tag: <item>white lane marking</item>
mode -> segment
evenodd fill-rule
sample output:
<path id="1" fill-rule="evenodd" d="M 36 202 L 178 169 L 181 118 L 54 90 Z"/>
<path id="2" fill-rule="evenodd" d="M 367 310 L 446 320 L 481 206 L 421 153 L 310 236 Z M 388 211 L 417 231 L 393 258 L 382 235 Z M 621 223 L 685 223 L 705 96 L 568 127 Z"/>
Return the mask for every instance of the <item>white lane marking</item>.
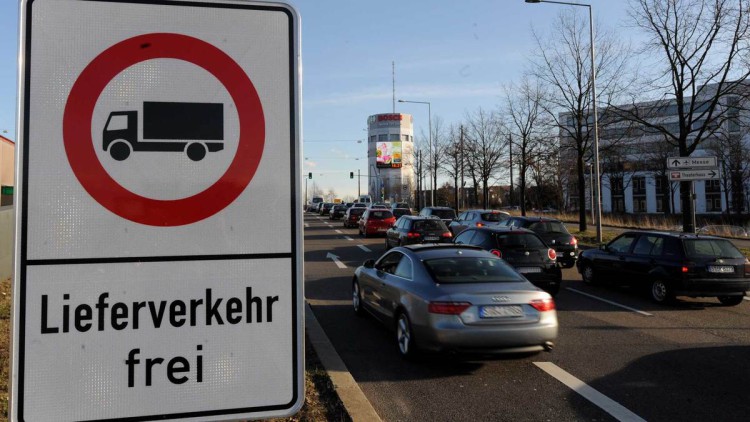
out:
<path id="1" fill-rule="evenodd" d="M 337 258 L 340 258 L 336 255 L 332 254 L 329 252 L 328 254 L 327 252 L 326 258 L 332 259 L 332 261 L 336 264 L 338 268 L 342 269 L 346 269 L 348 267 Z"/>
<path id="2" fill-rule="evenodd" d="M 372 252 L 372 250 L 371 250 L 365 246 L 363 245 L 357 245 L 359 248 L 366 252 Z"/>
<path id="3" fill-rule="evenodd" d="M 586 399 L 611 415 L 619 421 L 625 421 L 632 422 L 641 421 L 645 422 L 645 420 L 613 400 L 609 398 L 551 362 L 534 362 L 535 365 Z"/>
<path id="4" fill-rule="evenodd" d="M 334 231 L 339 234 L 343 234 L 342 231 L 341 231 L 337 229 Z"/>
<path id="5" fill-rule="evenodd" d="M 750 301 L 750 297 L 746 296 L 745 295 L 744 300 L 749 301 Z"/>
<path id="6" fill-rule="evenodd" d="M 349 241 L 353 241 L 354 239 L 348 236 L 344 236 L 345 239 Z"/>
<path id="7" fill-rule="evenodd" d="M 620 304 L 594 295 L 589 294 L 579 290 L 567 287 L 567 290 L 601 301 L 612 305 L 638 313 L 645 316 L 653 316 L 653 314 Z"/>
<path id="8" fill-rule="evenodd" d="M 307 227 L 305 228 L 309 227 L 309 224 L 308 223 L 304 223 L 304 227 Z"/>

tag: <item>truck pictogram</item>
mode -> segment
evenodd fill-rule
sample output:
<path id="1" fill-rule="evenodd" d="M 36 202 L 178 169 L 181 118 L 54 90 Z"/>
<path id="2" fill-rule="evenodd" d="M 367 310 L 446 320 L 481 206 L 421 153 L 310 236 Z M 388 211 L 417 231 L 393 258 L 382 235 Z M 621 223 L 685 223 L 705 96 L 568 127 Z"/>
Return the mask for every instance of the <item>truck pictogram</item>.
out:
<path id="1" fill-rule="evenodd" d="M 121 161 L 127 159 L 133 151 L 158 152 L 184 152 L 192 161 L 200 161 L 210 152 L 222 151 L 224 147 L 224 138 L 223 103 L 153 102 L 143 102 L 143 133 L 140 141 L 138 135 L 138 110 L 114 111 L 110 113 L 103 131 L 103 149 L 109 153 L 114 160 Z"/>

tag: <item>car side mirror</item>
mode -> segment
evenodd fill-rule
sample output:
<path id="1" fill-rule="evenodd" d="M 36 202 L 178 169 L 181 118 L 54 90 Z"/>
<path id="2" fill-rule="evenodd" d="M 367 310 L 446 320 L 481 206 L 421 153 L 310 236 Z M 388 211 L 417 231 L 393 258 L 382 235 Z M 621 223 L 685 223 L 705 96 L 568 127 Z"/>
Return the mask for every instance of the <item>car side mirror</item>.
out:
<path id="1" fill-rule="evenodd" d="M 605 244 L 600 244 L 599 247 L 599 249 L 603 251 L 607 251 L 607 245 Z"/>
<path id="2" fill-rule="evenodd" d="M 364 261 L 363 265 L 364 267 L 369 269 L 374 268 L 375 260 L 373 259 L 369 259 L 365 261 Z"/>

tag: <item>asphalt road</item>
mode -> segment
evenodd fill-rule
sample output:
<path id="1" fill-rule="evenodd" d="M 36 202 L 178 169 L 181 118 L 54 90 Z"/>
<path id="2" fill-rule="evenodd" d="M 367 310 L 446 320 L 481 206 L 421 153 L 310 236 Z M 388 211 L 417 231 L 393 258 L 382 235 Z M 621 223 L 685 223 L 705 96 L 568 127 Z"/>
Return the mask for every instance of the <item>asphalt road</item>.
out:
<path id="1" fill-rule="evenodd" d="M 330 222 L 327 218 L 305 214 L 305 282 L 306 296 L 317 318 L 353 376 L 384 421 L 469 421 L 486 420 L 579 421 L 642 420 L 657 421 L 750 421 L 750 300 L 735 307 L 721 307 L 717 300 L 681 298 L 680 304 L 667 307 L 655 305 L 636 289 L 584 286 L 575 269 L 564 270 L 563 289 L 556 298 L 560 330 L 554 351 L 532 355 L 492 357 L 429 355 L 412 364 L 402 360 L 396 349 L 395 334 L 369 317 L 357 318 L 351 308 L 351 281 L 354 269 L 366 259 L 379 257 L 384 249 L 384 239 L 359 238 L 356 229 L 344 229 L 340 221 Z M 560 381 L 566 374 L 581 383 L 567 385 Z"/>

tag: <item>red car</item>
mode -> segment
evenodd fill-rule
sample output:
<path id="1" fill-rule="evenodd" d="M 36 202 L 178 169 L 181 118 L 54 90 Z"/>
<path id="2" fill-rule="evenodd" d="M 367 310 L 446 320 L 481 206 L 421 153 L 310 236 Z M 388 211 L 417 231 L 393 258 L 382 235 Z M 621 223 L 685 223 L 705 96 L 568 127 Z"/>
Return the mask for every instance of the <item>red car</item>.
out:
<path id="1" fill-rule="evenodd" d="M 372 208 L 368 208 L 359 220 L 359 232 L 361 236 L 366 237 L 376 235 L 385 235 L 388 229 L 390 229 L 395 223 L 396 219 L 392 213 L 392 212 L 386 209 Z"/>

